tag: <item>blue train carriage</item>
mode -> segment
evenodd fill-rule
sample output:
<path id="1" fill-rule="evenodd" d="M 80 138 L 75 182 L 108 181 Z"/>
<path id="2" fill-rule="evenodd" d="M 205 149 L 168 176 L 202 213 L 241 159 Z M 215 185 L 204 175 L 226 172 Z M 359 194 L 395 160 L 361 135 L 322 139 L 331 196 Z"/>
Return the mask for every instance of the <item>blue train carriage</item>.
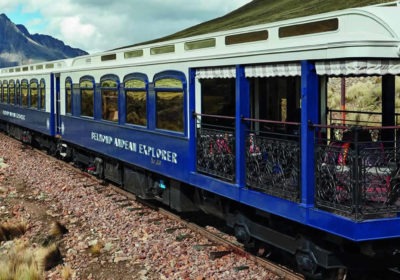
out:
<path id="1" fill-rule="evenodd" d="M 63 68 L 68 66 L 68 60 L 45 63 L 39 63 L 27 66 L 23 66 L 1 69 L 0 92 L 0 121 L 1 129 L 5 131 L 10 135 L 26 143 L 33 144 L 45 149 L 55 151 L 56 147 L 53 139 L 55 134 L 57 106 L 56 102 L 56 92 L 60 93 L 55 86 L 55 79 L 54 70 Z"/>
<path id="2" fill-rule="evenodd" d="M 267 253 L 288 255 L 302 273 L 312 278 L 346 275 L 348 269 L 371 267 L 395 267 L 399 264 L 400 234 L 398 184 L 398 126 L 395 106 L 396 84 L 400 70 L 400 31 L 397 17 L 400 11 L 398 2 L 383 5 L 347 10 L 148 45 L 144 45 L 76 58 L 62 68 L 52 70 L 48 77 L 55 100 L 48 109 L 51 117 L 52 104 L 61 104 L 54 107 L 54 131 L 58 156 L 73 161 L 97 176 L 113 181 L 142 198 L 157 199 L 179 211 L 201 210 L 219 217 L 232 227 L 237 238 L 249 248 L 263 246 Z M 361 107 L 353 111 L 328 107 L 328 88 L 334 79 L 348 80 L 356 77 L 374 77 L 381 87 L 381 110 L 372 113 Z M 23 72 L 17 73 L 18 67 L 2 71 L 1 80 L 26 79 Z M 27 74 L 40 78 L 41 72 L 28 66 Z M 8 126 L 16 121 L 6 116 L 2 117 Z M 364 114 L 375 121 L 362 121 Z M 360 79 L 369 87 L 368 79 Z M 34 132 L 36 124 L 30 124 Z"/>

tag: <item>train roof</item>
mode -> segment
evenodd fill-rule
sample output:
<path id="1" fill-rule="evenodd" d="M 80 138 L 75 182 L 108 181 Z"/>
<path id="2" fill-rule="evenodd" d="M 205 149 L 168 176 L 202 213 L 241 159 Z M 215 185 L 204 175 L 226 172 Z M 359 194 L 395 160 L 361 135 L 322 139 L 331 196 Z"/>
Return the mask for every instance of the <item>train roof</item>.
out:
<path id="1" fill-rule="evenodd" d="M 1 70 L 1 74 L 14 74 L 18 72 L 50 72 L 63 71 L 67 69 L 80 69 L 109 67 L 113 65 L 126 65 L 164 63 L 183 61 L 214 60 L 224 58 L 253 57 L 268 54 L 268 62 L 306 60 L 347 59 L 357 58 L 378 59 L 395 59 L 400 57 L 400 26 L 399 22 L 400 8 L 400 1 L 384 4 L 343 10 L 265 24 L 255 25 L 237 29 L 212 33 L 168 41 L 141 45 L 68 59 L 7 68 Z M 256 63 L 251 60 L 247 63 Z"/>

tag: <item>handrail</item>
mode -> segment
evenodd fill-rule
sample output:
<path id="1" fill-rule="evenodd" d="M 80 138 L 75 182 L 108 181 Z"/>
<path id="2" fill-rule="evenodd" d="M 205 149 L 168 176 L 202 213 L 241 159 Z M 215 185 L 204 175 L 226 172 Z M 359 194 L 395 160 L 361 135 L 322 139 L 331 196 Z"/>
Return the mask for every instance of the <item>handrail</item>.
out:
<path id="1" fill-rule="evenodd" d="M 291 122 L 281 121 L 265 120 L 249 118 L 241 118 L 242 122 L 243 121 L 257 122 L 264 123 L 276 124 L 293 125 L 299 125 L 302 123 L 296 122 Z"/>
<path id="2" fill-rule="evenodd" d="M 193 116 L 196 117 L 196 116 L 207 117 L 211 117 L 225 119 L 235 120 L 237 118 L 235 117 L 220 115 L 214 115 L 204 114 L 193 112 Z"/>

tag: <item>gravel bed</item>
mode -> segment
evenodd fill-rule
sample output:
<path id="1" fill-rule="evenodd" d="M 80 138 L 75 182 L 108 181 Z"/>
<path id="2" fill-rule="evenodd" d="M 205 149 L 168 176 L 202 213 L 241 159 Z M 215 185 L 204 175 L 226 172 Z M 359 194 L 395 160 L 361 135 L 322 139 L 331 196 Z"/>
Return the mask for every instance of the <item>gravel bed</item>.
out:
<path id="1" fill-rule="evenodd" d="M 73 279 L 193 279 L 197 280 L 208 279 L 280 279 L 277 276 L 243 256 L 231 253 L 214 260 L 210 259 L 209 252 L 227 250 L 218 246 L 198 246 L 211 243 L 203 237 L 180 224 L 163 216 L 159 213 L 133 201 L 126 202 L 123 196 L 92 178 L 80 175 L 56 160 L 37 153 L 29 148 L 21 149 L 21 144 L 0 133 L 0 156 L 6 165 L 0 172 L 0 185 L 3 189 L 3 199 L 14 196 L 44 209 L 42 214 L 32 214 L 27 209 L 30 204 L 16 205 L 11 209 L 0 208 L 0 220 L 2 214 L 11 212 L 14 217 L 22 217 L 28 221 L 29 229 L 25 236 L 35 242 L 35 237 L 43 231 L 50 221 L 56 220 L 66 226 L 69 232 L 63 237 L 61 244 L 64 263 L 46 273 L 46 279 L 60 279 L 62 267 L 66 265 L 71 266 L 73 273 Z M 25 189 L 19 193 L 17 189 Z M 8 184 L 8 189 L 3 188 Z M 2 201 L 0 196 L 0 207 Z"/>

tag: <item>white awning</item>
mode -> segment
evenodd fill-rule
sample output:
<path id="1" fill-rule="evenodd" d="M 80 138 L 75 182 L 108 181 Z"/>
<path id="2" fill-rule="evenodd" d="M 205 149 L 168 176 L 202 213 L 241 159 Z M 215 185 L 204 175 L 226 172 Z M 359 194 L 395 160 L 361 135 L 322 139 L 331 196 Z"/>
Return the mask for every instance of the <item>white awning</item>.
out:
<path id="1" fill-rule="evenodd" d="M 281 77 L 290 76 L 301 76 L 301 67 L 300 63 L 282 63 L 280 64 L 272 64 L 254 65 L 246 66 L 245 69 L 245 73 L 246 77 L 254 77 L 252 78 L 261 77 L 274 77 L 283 76 Z"/>
<path id="2" fill-rule="evenodd" d="M 221 68 L 201 68 L 196 70 L 196 78 L 201 79 L 223 78 L 235 78 L 236 76 L 236 68 L 234 67 L 225 67 Z"/>
<path id="3" fill-rule="evenodd" d="M 384 75 L 388 74 L 395 75 L 400 75 L 400 60 L 348 60 L 346 61 L 324 61 L 316 62 L 316 71 L 318 75 L 330 75 L 334 76 L 345 75 Z"/>

